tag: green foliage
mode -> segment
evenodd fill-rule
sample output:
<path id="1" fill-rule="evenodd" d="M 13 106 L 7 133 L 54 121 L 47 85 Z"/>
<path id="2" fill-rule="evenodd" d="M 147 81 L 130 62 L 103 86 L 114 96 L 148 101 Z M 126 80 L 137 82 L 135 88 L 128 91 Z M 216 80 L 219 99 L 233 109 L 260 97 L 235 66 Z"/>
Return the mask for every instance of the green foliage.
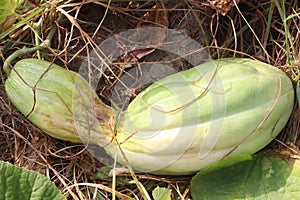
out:
<path id="1" fill-rule="evenodd" d="M 152 194 L 154 199 L 155 200 L 171 200 L 171 190 L 166 188 L 162 188 L 158 186 L 153 190 Z"/>
<path id="2" fill-rule="evenodd" d="M 105 166 L 100 168 L 96 173 L 96 176 L 101 179 L 106 181 L 111 182 L 112 180 L 111 171 L 112 173 L 113 167 L 114 166 L 108 165 L 110 166 Z M 129 184 L 131 180 L 127 177 L 117 176 L 116 178 L 118 183 L 120 183 Z"/>
<path id="3" fill-rule="evenodd" d="M 11 164 L 6 162 L 0 161 L 0 199 L 11 200 L 16 200 L 20 199 L 25 200 L 64 200 L 66 199 L 60 192 L 56 187 L 54 183 L 53 183 L 46 177 L 36 172 L 31 171 L 26 169 L 17 167 Z"/>
<path id="4" fill-rule="evenodd" d="M 0 23 L 1 25 L 5 21 L 7 17 L 15 14 L 15 9 L 21 4 L 22 0 L 0 0 Z"/>
<path id="5" fill-rule="evenodd" d="M 217 200 L 221 199 L 226 200 L 243 200 L 263 200 L 267 199 L 278 200 L 276 199 L 285 200 L 285 199 L 292 200 L 299 199 L 300 193 L 300 188 L 298 187 L 300 183 L 300 168 L 298 165 L 288 166 L 288 164 L 280 158 L 271 156 L 265 153 L 260 153 L 253 156 L 251 160 L 249 156 L 236 157 L 230 158 L 219 163 L 200 172 L 192 179 L 191 184 L 192 185 L 191 192 L 194 199 L 203 200 L 201 199 Z M 227 164 L 231 162 L 235 163 L 239 160 L 242 161 L 235 165 Z"/>

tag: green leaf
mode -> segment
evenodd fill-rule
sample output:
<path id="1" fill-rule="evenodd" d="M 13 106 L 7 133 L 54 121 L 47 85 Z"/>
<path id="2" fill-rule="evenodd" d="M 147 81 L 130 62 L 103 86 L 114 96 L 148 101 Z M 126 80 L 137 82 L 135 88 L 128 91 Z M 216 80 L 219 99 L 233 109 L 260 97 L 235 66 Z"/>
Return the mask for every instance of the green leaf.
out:
<path id="1" fill-rule="evenodd" d="M 15 9 L 21 4 L 22 0 L 0 0 L 0 24 L 1 24 L 5 21 L 7 17 L 13 15 L 15 13 Z"/>
<path id="2" fill-rule="evenodd" d="M 5 37 L 12 31 L 21 26 L 25 24 L 37 15 L 41 13 L 46 9 L 50 7 L 51 7 L 51 3 L 47 3 L 45 4 L 34 11 L 18 22 L 8 29 L 3 32 L 0 31 L 0 39 L 4 38 Z M 4 0 L 0 0 L 1 1 L 6 1 Z"/>
<path id="3" fill-rule="evenodd" d="M 103 180 L 107 180 L 105 181 L 111 182 L 112 180 L 112 176 L 110 176 L 112 169 L 113 171 L 113 166 L 111 165 L 107 165 L 109 166 L 104 166 L 99 169 L 96 173 L 95 175 L 99 178 Z M 116 179 L 118 183 L 122 183 L 127 184 L 132 180 L 127 178 L 129 177 L 127 177 L 117 176 Z"/>
<path id="4" fill-rule="evenodd" d="M 101 179 L 111 179 L 110 175 L 109 177 L 110 172 L 113 168 L 113 166 L 111 165 L 107 165 L 109 166 L 104 166 L 99 169 L 96 173 L 96 176 Z"/>
<path id="5" fill-rule="evenodd" d="M 252 159 L 245 160 L 234 165 L 224 165 L 227 161 L 220 162 L 219 166 L 215 165 L 207 168 L 198 173 L 191 181 L 191 191 L 193 198 L 198 200 L 207 199 L 212 200 L 216 199 L 229 200 L 264 200 L 268 199 L 275 200 L 295 200 L 300 198 L 300 169 L 299 165 L 294 165 L 290 167 L 287 163 L 280 158 L 271 156 L 266 153 L 260 153 L 253 156 Z"/>
<path id="6" fill-rule="evenodd" d="M 171 200 L 171 190 L 166 188 L 162 188 L 158 186 L 152 191 L 152 195 L 154 199 L 155 200 Z"/>
<path id="7" fill-rule="evenodd" d="M 17 167 L 7 162 L 0 161 L 0 199 L 11 200 L 16 200 L 20 199 L 25 200 L 64 200 L 66 199 L 49 179 L 41 174 L 22 168 Z"/>

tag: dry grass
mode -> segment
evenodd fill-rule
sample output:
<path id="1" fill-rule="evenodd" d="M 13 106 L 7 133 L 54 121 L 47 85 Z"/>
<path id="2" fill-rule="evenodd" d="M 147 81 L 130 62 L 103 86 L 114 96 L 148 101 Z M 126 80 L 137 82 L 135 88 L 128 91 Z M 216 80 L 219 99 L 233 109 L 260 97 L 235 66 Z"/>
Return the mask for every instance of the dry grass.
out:
<path id="1" fill-rule="evenodd" d="M 255 1 L 241 1 L 238 5 L 238 10 L 235 6 L 224 16 L 216 12 L 206 1 L 190 0 L 183 1 L 159 1 L 160 11 L 168 14 L 168 26 L 172 29 L 185 29 L 190 36 L 207 48 L 213 58 L 224 57 L 252 57 L 269 63 L 282 69 L 294 80 L 298 75 L 300 40 L 300 16 L 296 16 L 286 22 L 289 30 L 289 36 L 287 33 L 277 7 L 270 1 L 265 0 Z M 6 95 L 4 89 L 5 73 L 0 71 L 0 150 L 1 160 L 7 161 L 19 166 L 38 171 L 49 177 L 62 190 L 69 193 L 69 199 L 94 199 L 97 192 L 107 199 L 111 199 L 112 195 L 105 186 L 109 188 L 116 187 L 117 192 L 140 199 L 141 195 L 134 184 L 130 183 L 131 177 L 123 175 L 119 177 L 115 186 L 108 174 L 102 174 L 98 171 L 103 165 L 100 161 L 91 156 L 84 145 L 77 145 L 53 139 L 34 126 L 21 114 L 11 104 Z M 91 3 L 91 1 L 74 1 L 70 3 L 58 6 L 55 12 L 51 11 L 55 18 L 59 13 L 63 13 L 64 17 L 60 22 L 52 21 L 48 19 L 50 11 L 44 12 L 44 22 L 41 32 L 43 39 L 52 25 L 58 26 L 58 30 L 53 41 L 51 51 L 41 51 L 43 57 L 47 60 L 52 61 L 76 71 L 82 62 L 84 57 L 93 49 L 94 45 L 117 33 L 130 29 L 136 28 L 139 21 L 143 15 L 149 11 L 154 11 L 154 2 L 128 3 L 112 3 L 108 6 L 104 3 Z M 144 174 L 137 174 L 138 178 L 150 194 L 157 185 L 172 188 L 174 192 L 173 199 L 184 199 L 189 197 L 189 181 L 191 177 L 171 177 L 155 176 Z M 269 148 L 276 148 L 289 147 L 292 153 L 297 153 L 300 146 L 299 129 L 299 111 L 297 103 L 291 118 L 286 127 Z M 16 35 L 13 41 L 6 37 L 1 41 L 0 45 L 5 50 L 3 58 L 22 47 L 24 43 L 34 43 L 33 30 L 29 28 L 25 30 L 17 29 L 10 34 L 10 36 Z M 117 68 L 112 73 L 108 73 L 109 81 L 104 81 L 105 85 L 98 88 L 99 96 L 105 101 L 107 96 L 111 94 L 111 85 L 123 71 Z M 300 3 L 296 0 L 286 2 L 286 17 L 300 12 Z M 72 186 L 76 183 L 96 183 L 101 185 L 82 186 Z M 150 24 L 155 25 L 163 23 L 158 21 L 149 21 Z M 36 53 L 25 57 L 37 57 Z M 40 16 L 36 16 L 31 21 L 36 21 Z M 295 62 L 286 63 L 289 59 Z"/>

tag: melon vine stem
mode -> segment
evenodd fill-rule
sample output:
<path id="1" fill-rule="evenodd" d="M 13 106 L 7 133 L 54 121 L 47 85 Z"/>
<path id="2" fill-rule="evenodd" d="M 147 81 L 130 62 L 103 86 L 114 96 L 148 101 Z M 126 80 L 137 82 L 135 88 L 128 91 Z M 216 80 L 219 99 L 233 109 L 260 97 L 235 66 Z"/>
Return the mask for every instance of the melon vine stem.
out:
<path id="1" fill-rule="evenodd" d="M 50 30 L 46 38 L 41 44 L 30 48 L 25 46 L 23 48 L 16 51 L 9 56 L 7 58 L 4 62 L 3 67 L 4 72 L 8 75 L 7 76 L 9 75 L 12 68 L 11 63 L 18 57 L 22 55 L 28 54 L 36 51 L 44 49 L 48 47 L 50 47 L 52 38 L 57 30 L 57 27 L 54 25 Z M 58 22 L 62 17 L 62 15 L 60 15 L 57 20 Z"/>

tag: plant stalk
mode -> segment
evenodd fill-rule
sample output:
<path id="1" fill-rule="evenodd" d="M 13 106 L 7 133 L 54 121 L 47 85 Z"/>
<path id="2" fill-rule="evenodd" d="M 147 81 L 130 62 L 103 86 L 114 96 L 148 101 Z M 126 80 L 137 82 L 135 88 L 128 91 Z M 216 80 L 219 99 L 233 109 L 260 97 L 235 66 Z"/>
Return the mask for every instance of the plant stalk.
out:
<path id="1" fill-rule="evenodd" d="M 46 38 L 41 44 L 30 48 L 26 47 L 23 47 L 23 48 L 16 51 L 14 53 L 7 57 L 8 58 L 4 61 L 3 68 L 4 72 L 8 75 L 7 76 L 9 75 L 12 68 L 11 63 L 18 57 L 22 55 L 28 54 L 33 52 L 41 50 L 45 48 L 50 47 L 52 38 L 57 30 L 57 26 L 53 26 L 50 30 Z M 60 20 L 61 16 L 57 19 Z"/>

